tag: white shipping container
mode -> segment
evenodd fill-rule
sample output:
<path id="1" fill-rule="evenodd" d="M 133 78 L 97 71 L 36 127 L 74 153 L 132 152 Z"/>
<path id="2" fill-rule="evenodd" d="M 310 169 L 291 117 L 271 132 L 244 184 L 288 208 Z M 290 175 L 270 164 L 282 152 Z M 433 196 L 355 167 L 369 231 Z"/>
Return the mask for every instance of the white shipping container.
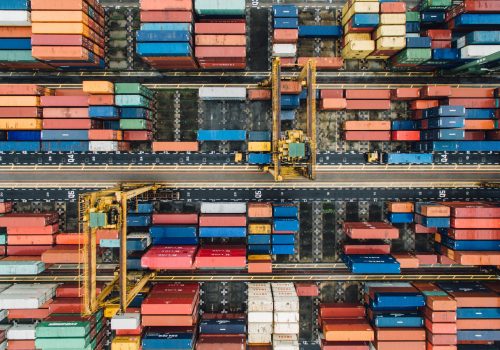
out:
<path id="1" fill-rule="evenodd" d="M 408 38 L 409 37 L 420 37 L 420 34 L 418 33 L 406 33 L 406 35 L 404 35 Z"/>
<path id="2" fill-rule="evenodd" d="M 460 51 L 460 55 L 461 59 L 476 59 L 484 57 L 500 52 L 500 45 L 470 45 L 463 47 Z"/>
<path id="3" fill-rule="evenodd" d="M 296 334 L 273 334 L 273 341 L 298 341 L 298 335 Z"/>
<path id="4" fill-rule="evenodd" d="M 274 315 L 274 322 L 283 322 L 281 323 L 298 322 L 299 320 L 299 312 L 275 312 Z"/>
<path id="5" fill-rule="evenodd" d="M 45 303 L 49 300 L 42 297 L 44 296 L 18 296 L 8 295 L 6 296 L 0 296 L 0 308 L 5 309 L 37 309 Z"/>
<path id="6" fill-rule="evenodd" d="M 94 152 L 114 152 L 119 151 L 119 142 L 117 141 L 89 141 L 89 151 Z"/>
<path id="7" fill-rule="evenodd" d="M 249 283 L 248 285 L 248 289 L 259 288 L 271 288 L 271 284 L 269 283 Z"/>
<path id="8" fill-rule="evenodd" d="M 279 334 L 298 334 L 299 332 L 299 323 L 295 322 L 293 323 L 274 323 L 274 328 L 273 332 Z"/>
<path id="9" fill-rule="evenodd" d="M 299 311 L 299 301 L 298 297 L 286 297 L 282 296 L 278 298 L 275 297 L 274 304 L 274 311 L 277 312 L 281 311 L 286 312 L 294 311 L 297 312 Z"/>
<path id="10" fill-rule="evenodd" d="M 268 323 L 262 322 L 251 322 L 247 324 L 248 328 L 248 334 L 272 334 L 273 330 L 273 323 L 269 322 Z"/>
<path id="11" fill-rule="evenodd" d="M 281 341 L 277 342 L 273 342 L 273 350 L 299 350 L 299 343 L 296 341 Z"/>
<path id="12" fill-rule="evenodd" d="M 35 338 L 35 325 L 33 324 L 16 324 L 7 330 L 7 332 L 6 336 L 8 340 L 34 340 Z"/>
<path id="13" fill-rule="evenodd" d="M 248 299 L 247 301 L 247 305 L 248 311 L 255 312 L 271 312 L 274 310 L 273 301 L 272 299 L 266 299 L 260 298 L 262 299 Z"/>
<path id="14" fill-rule="evenodd" d="M 255 322 L 260 323 L 272 323 L 273 321 L 273 312 L 259 312 L 251 311 L 247 313 L 248 324 L 249 323 Z"/>
<path id="15" fill-rule="evenodd" d="M 208 100 L 246 100 L 246 88 L 240 87 L 200 87 L 199 90 L 199 98 L 203 100 L 203 99 Z"/>
<path id="16" fill-rule="evenodd" d="M 140 324 L 141 320 L 141 313 L 125 313 L 120 315 L 115 315 L 111 320 L 111 330 L 134 330 L 138 328 Z"/>
<path id="17" fill-rule="evenodd" d="M 0 10 L 0 26 L 31 26 L 31 16 L 29 11 L 17 10 Z"/>
<path id="18" fill-rule="evenodd" d="M 411 283 L 405 282 L 366 282 L 364 288 L 365 293 L 369 292 L 369 288 L 378 287 L 412 287 Z"/>
<path id="19" fill-rule="evenodd" d="M 236 202 L 201 202 L 201 213 L 206 214 L 242 214 L 246 213 L 246 203 Z"/>
<path id="20" fill-rule="evenodd" d="M 272 51 L 272 55 L 276 57 L 295 57 L 297 53 L 297 48 L 296 44 L 273 44 Z"/>
<path id="21" fill-rule="evenodd" d="M 247 340 L 249 344 L 267 344 L 271 343 L 272 339 L 272 338 L 271 334 L 263 334 L 249 333 L 247 336 Z"/>

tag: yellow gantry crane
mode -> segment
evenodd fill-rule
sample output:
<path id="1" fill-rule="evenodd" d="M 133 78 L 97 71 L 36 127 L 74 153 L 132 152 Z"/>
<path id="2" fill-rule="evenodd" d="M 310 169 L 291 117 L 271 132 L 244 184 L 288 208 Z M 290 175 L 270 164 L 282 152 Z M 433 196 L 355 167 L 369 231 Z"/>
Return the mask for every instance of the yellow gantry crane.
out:
<path id="1" fill-rule="evenodd" d="M 127 270 L 127 214 L 130 201 L 149 194 L 155 194 L 162 186 L 153 184 L 123 184 L 114 188 L 83 194 L 79 197 L 79 209 L 80 231 L 84 236 L 80 248 L 81 265 L 83 269 L 81 284 L 83 291 L 83 300 L 82 315 L 92 315 L 101 307 L 105 307 L 106 316 L 111 317 L 119 311 L 124 312 L 133 299 L 154 275 L 154 273 L 128 275 Z M 119 233 L 120 245 L 119 270 L 114 279 L 97 295 L 97 252 L 96 231 L 102 228 L 108 228 L 117 229 Z M 114 289 L 117 283 L 119 287 L 119 299 L 117 304 L 115 300 L 105 301 Z M 166 198 L 175 199 L 172 193 L 167 192 Z M 133 277 L 135 285 L 129 285 L 129 278 Z"/>
<path id="2" fill-rule="evenodd" d="M 272 92 L 272 163 L 270 170 L 274 177 L 275 181 L 279 181 L 304 176 L 314 181 L 316 174 L 316 83 L 316 64 L 314 59 L 309 60 L 304 66 L 295 80 L 300 82 L 301 86 L 307 86 L 306 130 L 287 130 L 283 133 L 281 126 L 281 63 L 280 58 L 274 58 L 272 66 L 272 74 L 271 78 Z"/>

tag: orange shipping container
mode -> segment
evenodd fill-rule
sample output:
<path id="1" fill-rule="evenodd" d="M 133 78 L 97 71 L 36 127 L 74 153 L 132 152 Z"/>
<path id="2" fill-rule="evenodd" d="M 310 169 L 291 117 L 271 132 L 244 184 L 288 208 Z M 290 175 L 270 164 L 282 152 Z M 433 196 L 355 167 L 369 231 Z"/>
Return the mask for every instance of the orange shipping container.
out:
<path id="1" fill-rule="evenodd" d="M 99 0 L 84 0 L 86 1 L 78 0 L 66 0 L 62 2 L 59 0 L 31 0 L 31 10 L 59 10 L 57 11 L 66 10 L 88 10 L 89 5 L 100 14 L 104 16 L 104 11 L 101 5 L 97 1 Z"/>
<path id="2" fill-rule="evenodd" d="M 466 119 L 465 121 L 465 125 L 464 129 L 467 130 L 494 130 L 495 128 L 495 121 L 493 120 L 482 120 Z"/>
<path id="3" fill-rule="evenodd" d="M 282 95 L 283 94 L 301 94 L 299 93 L 303 90 L 302 89 L 300 82 L 296 81 L 281 81 L 280 86 Z"/>
<path id="4" fill-rule="evenodd" d="M 140 22 L 163 22 L 184 23 L 191 23 L 193 20 L 193 15 L 192 11 L 177 11 L 161 10 L 156 11 L 140 11 Z"/>
<path id="5" fill-rule="evenodd" d="M 54 60 L 85 61 L 89 59 L 90 55 L 89 51 L 83 47 L 79 46 L 36 46 L 32 47 L 32 56 L 39 59 L 50 60 Z"/>
<path id="6" fill-rule="evenodd" d="M 198 58 L 221 58 L 225 59 L 234 58 L 246 58 L 246 46 L 226 46 L 222 47 L 210 46 L 205 47 L 203 46 L 197 46 L 195 50 L 195 56 Z"/>
<path id="7" fill-rule="evenodd" d="M 420 89 L 418 88 L 399 88 L 391 91 L 392 99 L 397 100 L 409 100 L 418 99 L 420 96 Z"/>
<path id="8" fill-rule="evenodd" d="M 248 99 L 252 101 L 259 100 L 270 100 L 271 98 L 271 90 L 263 89 L 247 89 Z"/>
<path id="9" fill-rule="evenodd" d="M 376 328 L 376 336 L 377 340 L 382 341 L 399 341 L 402 339 L 409 341 L 422 341 L 426 339 L 426 334 L 424 329 L 420 328 Z"/>
<path id="10" fill-rule="evenodd" d="M 457 305 L 456 301 L 452 298 L 448 296 L 427 296 L 426 299 L 426 306 L 433 310 L 434 311 L 454 311 L 457 309 Z"/>
<path id="11" fill-rule="evenodd" d="M 93 141 L 94 140 L 115 140 L 119 141 L 122 140 L 122 131 L 117 130 L 103 129 L 90 129 L 92 130 L 88 130 L 88 134 L 89 140 Z"/>
<path id="12" fill-rule="evenodd" d="M 24 118 L 0 118 L 0 129 L 5 130 L 42 130 L 42 119 Z"/>
<path id="13" fill-rule="evenodd" d="M 390 131 L 345 131 L 344 136 L 345 140 L 350 141 L 391 141 L 391 135 Z"/>
<path id="14" fill-rule="evenodd" d="M 363 121 L 359 120 L 361 121 L 346 121 L 344 124 L 344 130 L 374 130 L 381 131 L 390 130 L 391 128 L 391 122 L 389 121 Z"/>
<path id="15" fill-rule="evenodd" d="M 7 27 L 3 26 L 0 26 L 0 38 L 30 38 L 31 36 L 31 26 L 23 27 L 19 27 L 11 26 Z"/>
<path id="16" fill-rule="evenodd" d="M 367 99 L 367 98 L 375 100 L 387 100 L 391 98 L 391 90 L 386 90 L 366 89 L 346 89 L 345 94 L 346 99 Z"/>
<path id="17" fill-rule="evenodd" d="M 406 341 L 401 340 L 397 341 L 387 341 L 389 342 L 381 341 L 377 341 L 373 343 L 377 350 L 402 350 L 400 349 L 409 350 L 426 350 L 426 345 L 425 341 Z M 405 337 L 400 339 L 406 339 Z"/>
<path id="18" fill-rule="evenodd" d="M 198 46 L 246 46 L 246 35 L 196 35 L 195 40 L 195 44 Z"/>
<path id="19" fill-rule="evenodd" d="M 273 42 L 276 43 L 296 43 L 298 40 L 298 29 L 275 29 L 273 33 Z"/>
<path id="20" fill-rule="evenodd" d="M 54 241 L 54 235 L 7 235 L 7 244 L 10 245 L 52 245 Z"/>
<path id="21" fill-rule="evenodd" d="M 346 109 L 347 105 L 347 100 L 343 98 L 325 98 L 327 99 L 322 99 L 320 102 L 320 109 L 323 110 L 341 110 Z"/>
<path id="22" fill-rule="evenodd" d="M 421 97 L 424 98 L 445 97 L 447 97 L 451 95 L 451 87 L 449 86 L 426 86 L 421 89 Z"/>
<path id="23" fill-rule="evenodd" d="M 299 57 L 298 60 L 298 65 L 302 67 L 303 66 L 310 60 L 314 60 L 316 64 L 316 69 L 321 70 L 328 70 L 339 69 L 343 67 L 344 65 L 344 61 L 342 57 Z"/>
<path id="24" fill-rule="evenodd" d="M 73 233 L 60 233 L 56 235 L 55 241 L 57 245 L 77 245 L 82 244 L 86 242 L 86 238 L 83 234 Z"/>
<path id="25" fill-rule="evenodd" d="M 112 82 L 104 81 L 83 81 L 82 88 L 83 92 L 91 94 L 114 94 L 114 85 Z"/>
<path id="26" fill-rule="evenodd" d="M 391 109 L 391 105 L 390 100 L 347 100 L 347 105 L 346 109 L 351 110 L 389 110 Z"/>
<path id="27" fill-rule="evenodd" d="M 96 232 L 96 238 L 98 243 L 101 239 L 118 239 L 119 237 L 119 233 L 117 229 L 97 229 Z"/>
<path id="28" fill-rule="evenodd" d="M 403 268 L 418 268 L 420 264 L 418 258 L 417 258 L 409 253 L 393 253 L 392 256 L 400 263 L 400 267 Z"/>
<path id="29" fill-rule="evenodd" d="M 13 107 L 25 107 L 38 106 L 40 103 L 40 98 L 37 96 L 0 96 L 0 106 Z"/>
<path id="30" fill-rule="evenodd" d="M 442 205 L 422 205 L 421 208 L 421 214 L 425 216 L 434 217 L 446 217 L 450 216 L 450 207 L 449 207 Z"/>
<path id="31" fill-rule="evenodd" d="M 269 260 L 254 260 L 248 262 L 248 273 L 253 274 L 272 273 L 272 262 Z"/>
<path id="32" fill-rule="evenodd" d="M 453 98 L 493 98 L 494 96 L 494 89 L 492 88 L 451 88 L 451 93 L 450 97 Z"/>
<path id="33" fill-rule="evenodd" d="M 324 325 L 323 330 L 323 334 L 327 341 L 343 341 L 347 342 L 356 341 L 372 341 L 375 339 L 374 332 L 372 328 L 367 322 L 359 323 L 354 323 L 348 324 L 349 320 L 347 318 L 345 322 L 337 324 L 328 324 Z"/>
<path id="34" fill-rule="evenodd" d="M 410 109 L 414 110 L 427 109 L 439 106 L 439 101 L 437 100 L 415 100 L 410 103 Z"/>
<path id="35" fill-rule="evenodd" d="M 199 146 L 198 142 L 152 142 L 152 148 L 153 152 L 196 152 L 199 150 Z"/>
<path id="36" fill-rule="evenodd" d="M 82 23 L 32 23 L 32 30 L 33 34 L 80 34 L 90 38 L 90 31 L 89 27 Z"/>
<path id="37" fill-rule="evenodd" d="M 451 218 L 451 228 L 478 229 L 482 228 L 487 229 L 500 229 L 500 218 Z"/>
<path id="38" fill-rule="evenodd" d="M 500 329 L 500 319 L 459 319 L 456 321 L 458 330 L 474 330 L 478 329 L 485 330 L 496 330 Z"/>
<path id="39" fill-rule="evenodd" d="M 89 96 L 88 101 L 89 105 L 98 105 L 96 106 L 103 105 L 114 105 L 115 100 L 114 99 L 114 95 L 93 95 Z"/>
<path id="40" fill-rule="evenodd" d="M 57 246 L 49 249 L 44 252 L 41 256 L 41 260 L 45 263 L 72 263 L 74 264 L 82 262 L 84 258 L 80 255 L 79 250 L 77 246 Z"/>
<path id="41" fill-rule="evenodd" d="M 424 314 L 427 318 L 433 322 L 448 323 L 456 322 L 457 318 L 456 311 L 433 311 L 433 310 L 429 308 L 425 308 L 424 310 Z"/>
<path id="42" fill-rule="evenodd" d="M 249 203 L 248 204 L 248 217 L 251 218 L 268 218 L 272 217 L 272 204 L 270 203 L 257 203 L 251 202 Z"/>
<path id="43" fill-rule="evenodd" d="M 78 22 L 88 24 L 90 19 L 89 16 L 82 11 L 33 11 L 31 14 L 31 18 L 32 22 L 56 22 L 60 23 L 69 22 Z"/>
<path id="44" fill-rule="evenodd" d="M 413 202 L 389 202 L 388 205 L 388 210 L 389 212 L 402 213 L 412 213 L 414 210 L 414 206 Z"/>
<path id="45" fill-rule="evenodd" d="M 246 35 L 246 23 L 220 23 L 195 23 L 195 33 L 198 34 L 241 34 Z"/>
<path id="46" fill-rule="evenodd" d="M 189 11 L 193 9 L 193 0 L 167 0 L 169 1 L 161 0 L 140 0 L 140 6 L 141 10 L 158 10 Z"/>
<path id="47" fill-rule="evenodd" d="M 88 108 L 67 108 L 61 107 L 63 108 L 43 108 L 43 118 L 80 118 L 84 119 L 85 118 L 89 118 Z"/>
<path id="48" fill-rule="evenodd" d="M 430 320 L 426 318 L 425 321 L 425 326 L 431 333 L 438 334 L 456 334 L 457 332 L 457 324 L 455 323 L 434 323 L 430 321 Z"/>

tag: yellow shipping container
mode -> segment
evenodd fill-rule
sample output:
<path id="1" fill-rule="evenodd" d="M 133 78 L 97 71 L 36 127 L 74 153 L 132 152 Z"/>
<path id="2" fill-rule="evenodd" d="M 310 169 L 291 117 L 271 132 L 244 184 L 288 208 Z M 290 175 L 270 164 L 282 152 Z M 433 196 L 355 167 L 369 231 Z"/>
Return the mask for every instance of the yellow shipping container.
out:
<path id="1" fill-rule="evenodd" d="M 372 53 L 375 49 L 375 41 L 371 40 L 355 40 L 346 45 L 342 50 L 342 57 L 349 59 L 358 59 L 365 58 Z"/>
<path id="2" fill-rule="evenodd" d="M 390 59 L 391 56 L 368 56 L 364 59 L 371 60 L 385 60 Z"/>
<path id="3" fill-rule="evenodd" d="M 28 107 L 37 106 L 40 104 L 40 100 L 38 96 L 0 96 L 0 106 L 5 107 Z"/>
<path id="4" fill-rule="evenodd" d="M 382 13 L 380 16 L 380 23 L 383 25 L 406 25 L 406 14 L 401 14 L 395 13 L 397 14 L 391 13 Z"/>
<path id="5" fill-rule="evenodd" d="M 32 23 L 32 33 L 35 34 L 79 34 L 88 37 L 90 36 L 90 30 L 87 26 L 82 23 Z"/>
<path id="6" fill-rule="evenodd" d="M 264 260 L 271 261 L 272 259 L 270 255 L 266 255 L 262 254 L 263 255 L 249 255 L 248 257 L 248 261 L 262 261 Z"/>
<path id="7" fill-rule="evenodd" d="M 112 82 L 102 81 L 83 81 L 83 91 L 87 93 L 94 94 L 114 94 L 114 85 Z"/>
<path id="8" fill-rule="evenodd" d="M 346 9 L 347 3 L 344 7 L 342 13 L 342 25 L 344 25 L 351 19 L 354 14 L 363 13 L 379 13 L 380 7 L 379 2 L 355 2 L 350 8 Z"/>
<path id="9" fill-rule="evenodd" d="M 271 234 L 271 224 L 259 224 L 253 223 L 248 225 L 248 233 L 251 234 Z"/>
<path id="10" fill-rule="evenodd" d="M 251 152 L 267 152 L 271 151 L 271 142 L 248 142 L 248 151 Z"/>
<path id="11" fill-rule="evenodd" d="M 33 118 L 0 118 L 0 129 L 3 130 L 42 130 L 42 120 Z"/>
<path id="12" fill-rule="evenodd" d="M 111 346 L 111 350 L 139 350 L 140 348 L 140 336 L 116 336 L 113 340 Z"/>
<path id="13" fill-rule="evenodd" d="M 369 33 L 350 33 L 344 36 L 344 45 L 346 45 L 350 42 L 356 40 L 371 40 L 371 34 Z"/>
<path id="14" fill-rule="evenodd" d="M 382 37 L 376 41 L 376 50 L 402 50 L 406 45 L 406 38 L 404 37 Z"/>
<path id="15" fill-rule="evenodd" d="M 404 25 L 382 25 L 377 28 L 377 29 L 375 33 L 375 38 L 377 39 L 381 37 L 396 37 L 403 36 L 403 38 L 406 34 L 406 26 Z"/>
<path id="16" fill-rule="evenodd" d="M 31 21 L 34 22 L 82 22 L 86 24 L 89 22 L 89 18 L 84 12 L 80 11 L 31 11 Z"/>

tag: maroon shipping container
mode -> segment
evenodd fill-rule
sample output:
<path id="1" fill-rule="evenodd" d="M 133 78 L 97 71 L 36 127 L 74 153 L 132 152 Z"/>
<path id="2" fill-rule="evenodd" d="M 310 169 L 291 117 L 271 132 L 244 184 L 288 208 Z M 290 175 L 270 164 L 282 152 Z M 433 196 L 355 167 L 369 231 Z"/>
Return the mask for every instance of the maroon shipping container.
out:
<path id="1" fill-rule="evenodd" d="M 450 98 L 446 101 L 448 105 L 460 106 L 464 106 L 466 108 L 496 108 L 496 100 L 492 98 Z"/>
<path id="2" fill-rule="evenodd" d="M 486 133 L 483 131 L 465 131 L 465 135 L 464 140 L 469 141 L 482 141 L 486 139 Z"/>
<path id="3" fill-rule="evenodd" d="M 423 36 L 429 37 L 433 40 L 452 40 L 452 31 L 448 29 L 430 29 L 425 32 L 426 34 Z"/>
<path id="4" fill-rule="evenodd" d="M 0 118 L 40 118 L 42 115 L 42 109 L 37 107 L 0 107 Z"/>
<path id="5" fill-rule="evenodd" d="M 218 227 L 227 227 L 246 226 L 247 222 L 245 215 L 200 215 L 199 220 L 199 226 Z"/>
<path id="6" fill-rule="evenodd" d="M 59 108 L 43 108 L 43 118 L 75 118 L 80 119 L 89 118 L 88 108 L 68 108 L 63 107 Z"/>
<path id="7" fill-rule="evenodd" d="M 452 48 L 452 42 L 447 40 L 432 40 L 431 44 L 431 48 L 434 49 Z"/>
<path id="8" fill-rule="evenodd" d="M 195 259 L 195 267 L 198 268 L 246 268 L 246 247 L 242 246 L 206 246 L 199 249 Z"/>
<path id="9" fill-rule="evenodd" d="M 486 138 L 489 140 L 500 140 L 500 130 L 491 130 L 486 132 Z"/>
<path id="10" fill-rule="evenodd" d="M 44 117 L 43 122 L 43 129 L 52 129 L 75 130 L 85 130 L 94 128 L 98 128 L 102 127 L 102 121 L 98 120 L 90 119 L 45 119 Z"/>
<path id="11" fill-rule="evenodd" d="M 88 107 L 88 96 L 42 96 L 40 99 L 40 105 L 46 107 Z"/>
<path id="12" fill-rule="evenodd" d="M 104 105 L 114 105 L 115 99 L 114 100 L 114 95 L 91 95 L 88 97 L 88 101 L 89 105 L 93 106 L 95 105 L 99 106 Z"/>
<path id="13" fill-rule="evenodd" d="M 352 99 L 359 100 L 357 99 L 365 100 L 368 98 L 375 100 L 389 100 L 391 97 L 391 90 L 364 89 L 346 89 L 345 92 L 345 99 Z"/>
<path id="14" fill-rule="evenodd" d="M 201 334 L 196 343 L 196 349 L 199 350 L 246 350 L 246 335 L 220 335 L 208 336 L 205 334 Z"/>
<path id="15" fill-rule="evenodd" d="M 0 217 L 0 227 L 19 227 L 34 226 L 32 227 L 40 226 L 44 226 L 56 223 L 58 220 L 58 213 L 11 213 Z"/>
<path id="16" fill-rule="evenodd" d="M 192 11 L 140 11 L 140 22 L 161 22 L 182 23 L 191 23 L 193 20 L 193 15 Z"/>
<path id="17" fill-rule="evenodd" d="M 195 23 L 195 34 L 246 34 L 246 23 Z"/>
<path id="18" fill-rule="evenodd" d="M 178 224 L 176 225 L 189 224 L 198 224 L 198 213 L 154 213 L 152 216 L 152 223 L 155 225 Z"/>

